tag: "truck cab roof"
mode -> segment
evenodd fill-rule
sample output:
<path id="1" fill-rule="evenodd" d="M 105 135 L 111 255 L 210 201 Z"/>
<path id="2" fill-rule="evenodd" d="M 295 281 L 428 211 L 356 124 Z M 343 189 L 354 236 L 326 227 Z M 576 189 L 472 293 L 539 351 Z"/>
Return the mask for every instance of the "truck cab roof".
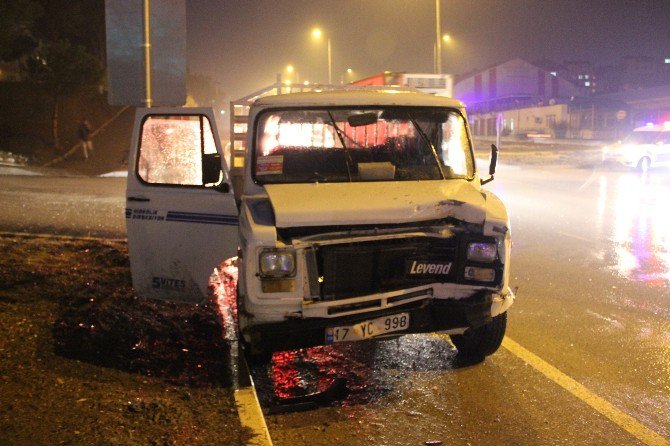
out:
<path id="1" fill-rule="evenodd" d="M 460 100 L 418 92 L 403 90 L 385 89 L 381 88 L 373 90 L 336 90 L 317 92 L 293 93 L 262 97 L 253 102 L 255 107 L 285 107 L 340 106 L 391 106 L 444 107 L 461 109 L 465 106 Z"/>

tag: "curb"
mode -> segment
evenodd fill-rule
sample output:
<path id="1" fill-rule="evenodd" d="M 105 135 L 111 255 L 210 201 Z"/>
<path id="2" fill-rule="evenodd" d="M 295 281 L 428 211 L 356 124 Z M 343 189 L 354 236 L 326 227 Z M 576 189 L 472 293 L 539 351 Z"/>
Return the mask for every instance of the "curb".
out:
<path id="1" fill-rule="evenodd" d="M 231 373 L 233 378 L 234 388 L 234 396 L 240 422 L 242 426 L 248 429 L 253 433 L 253 437 L 248 441 L 247 446 L 273 446 L 269 431 L 260 405 L 253 381 L 244 354 L 243 350 L 238 341 L 232 347 L 231 355 L 233 359 L 231 362 Z"/>
<path id="2" fill-rule="evenodd" d="M 116 238 L 104 237 L 84 236 L 62 235 L 57 234 L 39 233 L 13 232 L 9 231 L 0 231 L 0 237 L 6 238 L 9 237 L 14 237 L 30 239 L 32 238 L 51 239 L 71 240 L 86 241 L 104 241 L 123 242 L 127 242 L 127 238 Z"/>
<path id="3" fill-rule="evenodd" d="M 234 390 L 234 396 L 240 422 L 242 426 L 251 430 L 254 436 L 247 444 L 249 446 L 273 446 L 273 445 L 255 390 L 256 389 L 252 386 Z"/>

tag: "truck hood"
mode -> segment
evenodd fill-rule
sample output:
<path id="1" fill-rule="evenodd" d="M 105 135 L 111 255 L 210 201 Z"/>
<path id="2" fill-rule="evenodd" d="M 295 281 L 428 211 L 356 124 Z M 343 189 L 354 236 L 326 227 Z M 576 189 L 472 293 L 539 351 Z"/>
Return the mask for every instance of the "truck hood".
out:
<path id="1" fill-rule="evenodd" d="M 431 220 L 452 217 L 472 223 L 483 224 L 486 218 L 486 197 L 469 182 L 462 180 L 438 180 L 428 181 L 338 183 L 282 184 L 266 184 L 265 187 L 274 211 L 276 228 L 334 225 L 353 225 L 402 223 Z"/>

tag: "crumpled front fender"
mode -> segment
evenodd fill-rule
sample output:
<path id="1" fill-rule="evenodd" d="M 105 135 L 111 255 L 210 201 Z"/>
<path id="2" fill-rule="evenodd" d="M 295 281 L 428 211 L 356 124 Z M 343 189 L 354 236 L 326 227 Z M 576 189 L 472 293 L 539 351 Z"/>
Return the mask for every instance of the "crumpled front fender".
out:
<path id="1" fill-rule="evenodd" d="M 491 306 L 491 317 L 497 316 L 503 313 L 509 309 L 513 303 L 515 299 L 515 295 L 512 290 L 508 287 L 499 294 L 494 294 Z"/>

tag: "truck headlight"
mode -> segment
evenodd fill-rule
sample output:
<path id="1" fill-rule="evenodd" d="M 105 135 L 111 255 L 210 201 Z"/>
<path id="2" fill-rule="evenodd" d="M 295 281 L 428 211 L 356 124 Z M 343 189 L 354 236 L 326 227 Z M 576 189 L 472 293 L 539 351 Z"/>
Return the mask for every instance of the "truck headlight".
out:
<path id="1" fill-rule="evenodd" d="M 292 251 L 267 250 L 260 253 L 260 272 L 262 276 L 279 277 L 286 277 L 294 275 L 295 271 L 295 253 Z"/>
<path id="2" fill-rule="evenodd" d="M 493 243 L 473 242 L 475 243 L 469 243 L 467 249 L 467 259 L 471 261 L 482 262 L 492 262 L 496 260 L 497 254 L 497 245 Z"/>

